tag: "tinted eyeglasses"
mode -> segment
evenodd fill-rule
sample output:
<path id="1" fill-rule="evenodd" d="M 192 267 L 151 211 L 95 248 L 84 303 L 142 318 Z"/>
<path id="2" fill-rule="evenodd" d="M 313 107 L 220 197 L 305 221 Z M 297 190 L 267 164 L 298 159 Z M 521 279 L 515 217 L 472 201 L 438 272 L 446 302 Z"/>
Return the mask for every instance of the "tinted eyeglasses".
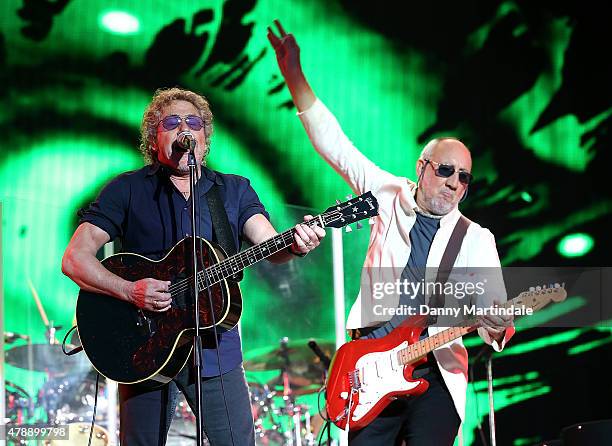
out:
<path id="1" fill-rule="evenodd" d="M 456 171 L 454 166 L 440 163 L 427 159 L 423 159 L 427 163 L 431 163 L 434 170 L 436 176 L 444 178 L 448 178 L 452 176 Z M 459 170 L 458 173 L 459 182 L 465 185 L 469 185 L 474 177 L 471 174 L 465 171 Z M 438 166 L 437 168 L 433 166 L 434 164 Z"/>
<path id="2" fill-rule="evenodd" d="M 183 120 L 191 130 L 198 131 L 204 127 L 204 123 L 202 118 L 196 115 L 188 115 L 184 117 L 181 117 L 177 115 L 169 115 L 162 119 L 160 122 L 163 126 L 165 130 L 169 131 L 174 129 L 178 127 Z"/>

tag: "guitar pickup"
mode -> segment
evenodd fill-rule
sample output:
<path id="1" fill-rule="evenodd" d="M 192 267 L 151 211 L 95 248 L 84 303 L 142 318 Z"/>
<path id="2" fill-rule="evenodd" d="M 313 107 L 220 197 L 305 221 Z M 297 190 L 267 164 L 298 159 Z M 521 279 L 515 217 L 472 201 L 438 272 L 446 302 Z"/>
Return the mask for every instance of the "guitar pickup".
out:
<path id="1" fill-rule="evenodd" d="M 138 309 L 137 316 L 136 325 L 141 333 L 150 337 L 154 335 L 156 330 L 153 325 L 151 318 L 147 317 L 142 310 Z"/>
<path id="2" fill-rule="evenodd" d="M 349 382 L 351 389 L 355 390 L 359 390 L 361 388 L 362 384 L 361 378 L 360 375 L 359 370 L 354 370 L 351 372 L 349 372 Z"/>

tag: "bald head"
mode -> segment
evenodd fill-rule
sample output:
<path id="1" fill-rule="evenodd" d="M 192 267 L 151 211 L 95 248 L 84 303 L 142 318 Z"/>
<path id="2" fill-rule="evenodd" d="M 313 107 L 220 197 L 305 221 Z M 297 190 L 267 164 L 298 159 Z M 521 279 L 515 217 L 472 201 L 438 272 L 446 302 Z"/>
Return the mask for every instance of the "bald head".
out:
<path id="1" fill-rule="evenodd" d="M 416 197 L 420 208 L 435 215 L 445 215 L 456 207 L 466 191 L 468 186 L 458 181 L 458 171 L 471 172 L 472 164 L 471 154 L 469 150 L 459 139 L 449 137 L 435 139 L 426 144 L 421 153 L 421 157 L 417 162 L 417 175 L 419 179 L 419 186 Z M 455 173 L 449 177 L 442 177 L 435 174 L 440 164 L 454 167 Z"/>
<path id="2" fill-rule="evenodd" d="M 452 137 L 442 137 L 433 139 L 426 144 L 421 152 L 420 159 L 436 159 L 438 156 L 447 158 L 452 157 L 460 159 L 466 165 L 465 170 L 470 171 L 472 166 L 471 153 L 467 147 L 459 139 Z"/>

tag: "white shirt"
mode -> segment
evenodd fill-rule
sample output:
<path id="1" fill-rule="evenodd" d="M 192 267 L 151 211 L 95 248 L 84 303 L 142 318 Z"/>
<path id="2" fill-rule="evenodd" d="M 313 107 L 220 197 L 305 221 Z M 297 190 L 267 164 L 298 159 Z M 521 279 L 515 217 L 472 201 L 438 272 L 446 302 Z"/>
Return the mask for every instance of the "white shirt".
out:
<path id="1" fill-rule="evenodd" d="M 371 191 L 379 203 L 379 214 L 371 228 L 370 238 L 361 279 L 361 287 L 398 279 L 409 258 L 411 249 L 409 234 L 416 220 L 415 183 L 406 178 L 396 176 L 380 168 L 362 154 L 345 135 L 336 119 L 318 98 L 311 108 L 298 114 L 315 149 L 345 180 L 356 194 L 360 194 Z M 443 378 L 450 392 L 460 418 L 464 420 L 468 365 L 467 351 L 459 338 L 433 351 Z M 501 267 L 493 234 L 473 221 L 468 229 L 453 267 L 491 267 L 499 269 L 501 278 Z M 456 223 L 462 214 L 456 208 L 441 219 L 439 228 L 434 237 L 427 260 L 427 267 L 438 267 Z M 380 325 L 391 317 L 376 317 L 370 312 L 362 315 L 362 293 L 360 292 L 351 309 L 347 322 L 347 328 L 357 328 Z M 499 352 L 514 333 L 514 328 L 508 329 L 500 345 L 492 339 L 484 329 L 479 328 L 478 333 L 487 344 L 491 344 Z M 507 300 L 502 278 L 501 285 L 494 298 L 501 302 Z M 493 303 L 493 296 L 487 295 L 478 305 L 489 305 Z M 442 330 L 446 327 L 428 327 L 430 336 Z M 386 306 L 394 304 L 386 302 Z"/>

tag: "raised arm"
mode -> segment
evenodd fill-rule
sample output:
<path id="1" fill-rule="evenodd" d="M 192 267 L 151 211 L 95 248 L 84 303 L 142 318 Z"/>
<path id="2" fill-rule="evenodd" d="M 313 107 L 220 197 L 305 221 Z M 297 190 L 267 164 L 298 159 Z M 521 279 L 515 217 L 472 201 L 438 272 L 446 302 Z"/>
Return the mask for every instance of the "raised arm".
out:
<path id="1" fill-rule="evenodd" d="M 279 21 L 275 20 L 274 22 L 279 31 L 279 36 L 276 36 L 272 29 L 268 26 L 268 38 L 275 51 L 278 65 L 291 94 L 293 101 L 299 112 L 307 111 L 316 102 L 316 97 L 305 76 L 301 67 L 300 50 L 295 38 L 292 34 L 287 34 Z"/>
<path id="2" fill-rule="evenodd" d="M 278 31 L 278 35 L 268 26 L 268 38 L 276 54 L 278 65 L 288 87 L 294 103 L 299 111 L 300 118 L 315 149 L 345 180 L 356 193 L 360 194 L 370 190 L 374 192 L 384 183 L 392 179 L 393 175 L 379 168 L 359 151 L 345 135 L 335 117 L 317 98 L 307 80 L 302 69 L 300 57 L 300 49 L 294 36 L 286 32 L 278 20 L 274 20 Z"/>

